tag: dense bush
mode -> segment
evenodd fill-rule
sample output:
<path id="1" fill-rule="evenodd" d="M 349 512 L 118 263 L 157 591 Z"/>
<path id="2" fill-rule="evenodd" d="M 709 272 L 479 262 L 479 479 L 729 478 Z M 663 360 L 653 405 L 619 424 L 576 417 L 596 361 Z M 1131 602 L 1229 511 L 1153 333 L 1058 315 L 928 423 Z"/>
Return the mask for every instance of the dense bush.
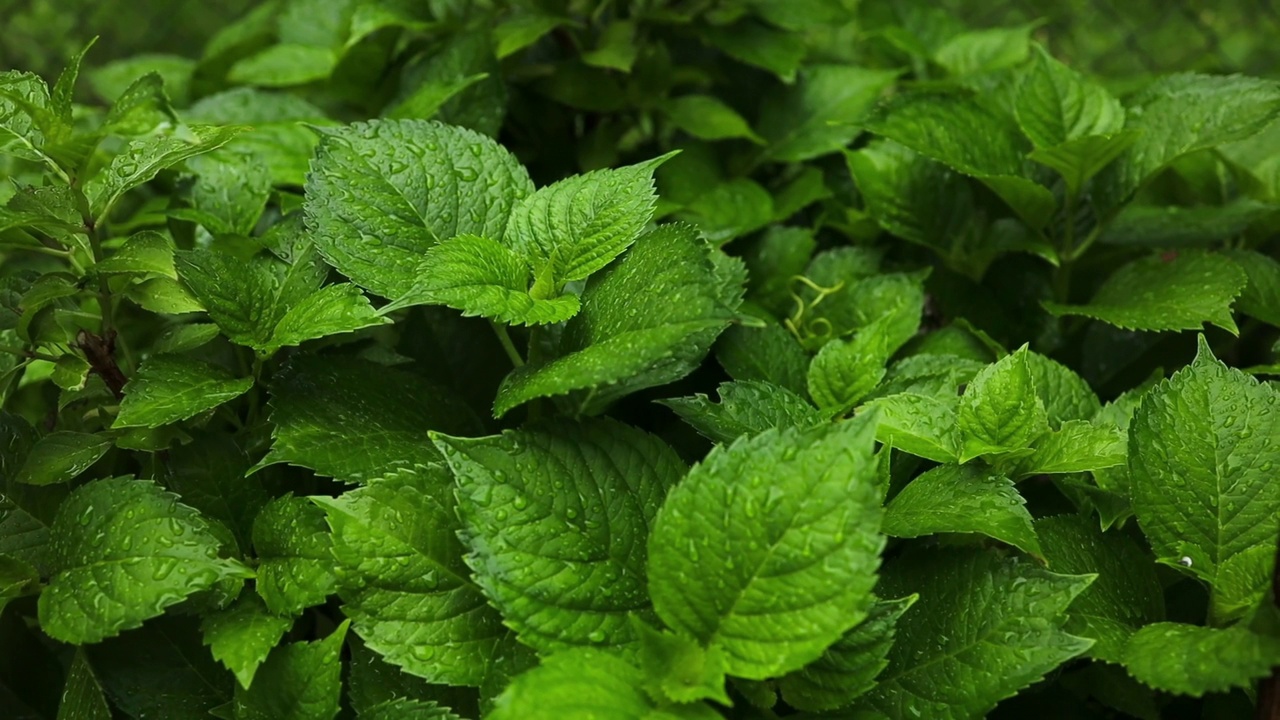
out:
<path id="1" fill-rule="evenodd" d="M 1280 631 L 1273 587 L 1280 520 L 1279 363 L 1280 83 L 1253 77 L 1182 73 L 1144 80 L 1087 77 L 1057 60 L 1032 25 L 974 30 L 924 3 L 824 0 L 642 1 L 285 0 L 263 3 L 213 36 L 198 59 L 151 54 L 95 65 L 90 43 L 53 82 L 15 70 L 0 79 L 0 503 L 0 715 L 6 718 L 823 718 L 1241 718 L 1276 711 Z"/>

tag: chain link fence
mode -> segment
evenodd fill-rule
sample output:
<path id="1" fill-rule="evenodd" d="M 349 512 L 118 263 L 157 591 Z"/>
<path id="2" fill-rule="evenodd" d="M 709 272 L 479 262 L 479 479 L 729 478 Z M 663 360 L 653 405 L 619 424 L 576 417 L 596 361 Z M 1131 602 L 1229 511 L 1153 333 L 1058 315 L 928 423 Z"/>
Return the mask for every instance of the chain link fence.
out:
<path id="1" fill-rule="evenodd" d="M 984 27 L 1041 21 L 1036 36 L 1073 65 L 1107 77 L 1140 77 L 1159 72 L 1194 70 L 1280 76 L 1280 0 L 943 0 L 943 4 L 972 26 Z M 102 36 L 94 52 L 94 64 L 141 53 L 196 54 L 211 34 L 255 4 L 257 0 L 0 0 L 0 68 L 25 69 L 51 75 L 92 35 Z"/>

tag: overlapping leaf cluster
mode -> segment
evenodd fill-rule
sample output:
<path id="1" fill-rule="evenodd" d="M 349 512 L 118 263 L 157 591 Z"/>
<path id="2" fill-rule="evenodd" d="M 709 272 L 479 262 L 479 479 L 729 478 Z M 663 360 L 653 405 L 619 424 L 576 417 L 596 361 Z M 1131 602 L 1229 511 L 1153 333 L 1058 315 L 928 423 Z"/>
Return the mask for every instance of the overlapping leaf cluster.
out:
<path id="1" fill-rule="evenodd" d="M 935 8 L 895 2 L 425 2 L 282 0 L 263 4 L 213 37 L 200 57 L 129 57 L 86 72 L 98 105 L 78 80 L 90 46 L 51 84 L 30 72 L 0 72 L 0 708 L 19 718 L 701 718 L 1242 717 L 1280 691 L 1280 635 L 1274 585 L 1280 510 L 1279 343 L 1280 82 L 1256 78 L 1175 73 L 1143 84 L 1085 76 L 1055 58 L 1034 26 L 970 30 Z"/>

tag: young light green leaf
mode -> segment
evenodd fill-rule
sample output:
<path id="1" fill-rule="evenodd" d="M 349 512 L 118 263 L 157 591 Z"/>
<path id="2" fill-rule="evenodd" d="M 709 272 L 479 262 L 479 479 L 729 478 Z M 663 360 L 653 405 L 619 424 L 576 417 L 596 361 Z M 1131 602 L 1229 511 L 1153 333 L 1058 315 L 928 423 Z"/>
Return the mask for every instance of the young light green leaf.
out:
<path id="1" fill-rule="evenodd" d="M 874 411 L 848 421 L 807 429 L 772 430 L 714 449 L 669 495 L 655 522 L 649 541 L 650 594 L 656 611 L 667 625 L 725 653 L 727 672 L 738 677 L 761 680 L 795 670 L 817 658 L 833 642 L 867 616 L 884 536 L 879 535 L 880 497 L 871 456 L 876 422 Z"/>
<path id="2" fill-rule="evenodd" d="M 1032 475 L 1073 473 L 1100 470 L 1125 465 L 1127 458 L 1126 440 L 1122 430 L 1113 426 L 1098 425 L 1082 420 L 1068 420 L 1058 430 L 1048 431 L 1032 442 L 1033 450 L 1031 454 L 1014 458 L 1008 462 L 996 461 L 996 465 L 1013 477 L 1021 479 Z"/>
<path id="3" fill-rule="evenodd" d="M 735 381 L 719 384 L 718 391 L 720 402 L 715 403 L 702 393 L 691 397 L 666 399 L 658 402 L 669 407 L 701 434 L 716 442 L 729 443 L 745 435 L 754 435 L 772 428 L 807 427 L 820 424 L 824 418 L 813 405 L 800 396 L 780 386 L 760 381 Z"/>
<path id="4" fill-rule="evenodd" d="M 1223 629 L 1176 623 L 1155 623 L 1142 628 L 1133 635 L 1125 649 L 1123 663 L 1130 674 L 1145 684 L 1164 692 L 1199 697 L 1207 693 L 1224 692 L 1237 687 L 1249 687 L 1255 679 L 1268 675 L 1276 665 L 1280 665 L 1280 639 L 1252 632 L 1242 624 Z"/>
<path id="5" fill-rule="evenodd" d="M 46 142 L 45 129 L 51 116 L 49 90 L 44 80 L 34 73 L 9 70 L 0 73 L 0 153 L 11 155 L 37 163 L 45 163 L 52 168 L 57 164 L 41 150 Z"/>
<path id="6" fill-rule="evenodd" d="M 705 140 L 718 140 L 740 138 L 759 144 L 765 144 L 765 140 L 755 133 L 748 122 L 735 110 L 714 96 L 694 94 L 672 98 L 661 104 L 662 111 L 675 126 L 694 137 Z"/>
<path id="7" fill-rule="evenodd" d="M 1029 54 L 1030 36 L 1036 25 L 1028 24 L 1014 27 L 981 29 L 961 33 L 952 37 L 942 44 L 933 54 L 933 60 L 954 76 L 964 76 L 991 72 L 1016 66 L 1025 61 Z"/>
<path id="8" fill-rule="evenodd" d="M 719 648 L 705 648 L 692 638 L 665 630 L 659 631 L 640 621 L 635 621 L 639 642 L 638 661 L 644 672 L 651 697 L 664 698 L 679 703 L 689 703 L 709 699 L 730 707 L 732 703 L 725 690 L 726 674 L 725 658 Z"/>
<path id="9" fill-rule="evenodd" d="M 683 704 L 655 703 L 643 689 L 645 678 L 639 669 L 612 655 L 589 648 L 578 648 L 557 653 L 547 658 L 536 668 L 517 676 L 497 699 L 487 718 L 491 720 L 559 720 L 570 717 L 599 717 L 614 720 L 714 720 L 721 715 L 703 703 Z"/>
<path id="10" fill-rule="evenodd" d="M 236 720 L 332 720 L 338 714 L 341 692 L 341 652 L 350 621 L 342 623 L 326 638 L 312 642 L 299 642 L 276 647 L 258 670 L 257 681 L 250 687 L 237 686 L 235 690 L 234 707 Z"/>
<path id="11" fill-rule="evenodd" d="M 582 61 L 588 65 L 601 68 L 617 70 L 626 73 L 630 72 L 640 50 L 636 41 L 637 22 L 629 20 L 619 20 L 615 19 L 600 33 L 596 48 L 582 53 Z"/>
<path id="12" fill-rule="evenodd" d="M 534 398 L 586 391 L 585 397 L 575 402 L 580 412 L 595 410 L 628 392 L 677 380 L 695 368 L 729 318 L 740 297 L 741 283 L 730 279 L 707 257 L 708 251 L 691 225 L 673 224 L 660 227 L 642 236 L 621 260 L 589 282 L 582 298 L 583 310 L 567 324 L 559 342 L 558 357 L 545 363 L 525 365 L 506 377 L 498 391 L 493 413 L 498 417 Z M 662 302 L 637 303 L 637 298 L 662 298 Z"/>
<path id="13" fill-rule="evenodd" d="M 57 720 L 111 720 L 112 715 L 101 686 L 82 649 L 74 654 L 58 708 Z"/>
<path id="14" fill-rule="evenodd" d="M 433 437 L 457 480 L 458 514 L 463 522 L 462 538 L 472 552 L 466 556 L 476 581 L 523 643 L 546 655 L 572 646 L 625 647 L 636 642 L 631 618 L 654 619 L 646 595 L 645 541 L 667 490 L 682 477 L 686 468 L 673 451 L 657 438 L 612 421 L 601 420 L 588 424 L 567 424 L 479 439 Z"/>
<path id="15" fill-rule="evenodd" d="M 1027 156 L 1034 161 L 1058 171 L 1066 183 L 1069 193 L 1079 193 L 1086 183 L 1111 163 L 1139 137 L 1140 131 L 1120 131 L 1109 135 L 1094 135 L 1066 141 L 1057 145 L 1038 148 Z"/>
<path id="16" fill-rule="evenodd" d="M 360 482 L 389 469 L 437 462 L 440 456 L 425 438 L 428 431 L 434 429 L 462 434 L 476 432 L 479 426 L 472 413 L 447 390 L 411 373 L 348 357 L 297 356 L 272 378 L 270 407 L 274 444 L 256 468 L 283 462 L 308 468 L 320 474 L 348 482 Z"/>
<path id="17" fill-rule="evenodd" d="M 65 431 L 56 431 L 41 438 L 30 450 L 25 461 L 13 479 L 17 482 L 33 485 L 46 485 L 67 482 L 77 477 L 100 459 L 112 446 L 111 438 L 96 434 Z"/>
<path id="18" fill-rule="evenodd" d="M 1238 331 L 1231 313 L 1231 303 L 1246 288 L 1248 277 L 1238 264 L 1223 255 L 1186 249 L 1170 259 L 1155 254 L 1129 263 L 1110 275 L 1087 305 L 1069 305 L 1052 302 L 1041 303 L 1053 315 L 1082 315 L 1130 330 L 1199 330 L 1206 321 L 1236 335 Z"/>
<path id="19" fill-rule="evenodd" d="M 635 241 L 652 217 L 656 198 L 652 176 L 654 169 L 671 157 L 671 153 L 641 163 L 615 169 L 599 170 L 567 178 L 527 196 L 513 207 L 504 241 L 526 260 L 541 283 L 544 272 L 555 286 L 541 290 L 541 298 L 550 290 L 558 291 L 565 282 L 583 279 L 604 267 Z"/>
<path id="20" fill-rule="evenodd" d="M 85 190 L 93 217 L 101 221 L 124 193 L 153 179 L 159 172 L 190 158 L 213 150 L 229 142 L 245 128 L 234 126 L 193 126 L 179 126 L 170 134 L 147 136 L 133 141 L 100 172 L 86 183 Z"/>
<path id="21" fill-rule="evenodd" d="M 861 132 L 853 123 L 861 120 L 879 96 L 899 76 L 897 71 L 872 69 L 843 65 L 820 65 L 806 67 L 795 85 L 781 87 L 775 94 L 764 101 L 758 123 L 759 133 L 767 142 L 766 157 L 779 162 L 798 162 L 841 150 Z"/>
<path id="22" fill-rule="evenodd" d="M 713 46 L 735 59 L 747 64 L 762 68 L 776 75 L 785 83 L 793 83 L 806 53 L 805 40 L 797 33 L 787 32 L 752 19 L 746 19 L 730 25 L 719 27 L 711 26 L 702 31 L 703 38 Z"/>
<path id="23" fill-rule="evenodd" d="M 919 603 L 898 621 L 896 641 L 889 652 L 889 665 L 867 697 L 866 705 L 895 718 L 927 717 L 942 720 L 982 717 L 1002 700 L 1043 677 L 1046 673 L 1088 649 L 1092 641 L 1067 634 L 1062 629 L 1068 604 L 1091 584 L 1092 576 L 1054 574 L 1025 561 L 974 548 L 964 549 L 931 548 L 928 552 L 910 552 L 885 566 L 878 591 L 892 595 L 919 594 Z"/>
<path id="24" fill-rule="evenodd" d="M 165 608 L 222 580 L 251 574 L 238 561 L 219 558 L 220 544 L 204 518 L 151 481 L 117 478 L 95 481 L 74 490 L 60 506 L 51 528 L 53 573 L 39 600 L 40 627 L 53 638 L 73 644 L 92 643 L 141 625 L 143 621 L 161 614 Z"/>
<path id="25" fill-rule="evenodd" d="M 1009 120 L 996 114 L 971 96 L 937 92 L 914 92 L 899 94 L 870 113 L 861 123 L 869 131 L 888 138 L 917 152 L 982 181 L 1001 197 L 1031 227 L 1040 228 L 1049 220 L 1057 204 L 1049 190 L 1024 177 L 1024 157 L 1030 148 Z"/>
<path id="26" fill-rule="evenodd" d="M 535 298 L 530 293 L 533 276 L 528 262 L 509 247 L 490 239 L 472 235 L 460 235 L 435 245 L 425 253 L 415 284 L 409 292 L 382 309 L 382 313 L 417 304 L 442 304 L 462 311 L 464 316 L 482 316 L 507 324 L 545 324 L 562 322 L 576 314 L 580 308 L 579 298 L 570 292 L 547 298 Z"/>
<path id="27" fill-rule="evenodd" d="M 104 274 L 134 273 L 146 275 L 151 274 L 177 279 L 174 261 L 174 246 L 172 240 L 165 235 L 152 231 L 143 231 L 131 236 L 117 249 L 95 267 L 98 272 Z"/>
<path id="28" fill-rule="evenodd" d="M 230 83 L 262 87 L 293 87 L 329 78 L 339 59 L 332 49 L 295 43 L 283 43 L 270 46 L 255 54 L 237 61 L 227 72 L 227 79 Z"/>
<path id="29" fill-rule="evenodd" d="M 437 465 L 395 469 L 372 479 L 365 486 L 336 498 L 312 498 L 325 510 L 333 533 L 333 549 L 344 613 L 353 621 L 355 632 L 385 660 L 431 682 L 478 686 L 484 679 L 488 659 L 507 635 L 499 615 L 487 604 L 484 596 L 468 577 L 463 557 L 464 549 L 454 533 L 457 529 L 449 470 Z"/>
<path id="30" fill-rule="evenodd" d="M 1032 378 L 1036 394 L 1043 404 L 1050 427 L 1056 429 L 1073 420 L 1092 420 L 1101 409 L 1101 404 L 1096 394 L 1085 379 L 1066 366 L 1039 353 L 1026 352 L 1027 366 Z"/>
<path id="31" fill-rule="evenodd" d="M 956 426 L 960 435 L 961 463 L 982 455 L 1000 455 L 1014 453 L 1030 448 L 1034 440 L 1048 429 L 1048 419 L 1045 407 L 1037 393 L 1037 388 L 1028 358 L 1029 352 L 1025 346 L 978 373 L 967 386 L 959 404 Z"/>
<path id="32" fill-rule="evenodd" d="M 1074 574 L 1096 574 L 1097 578 L 1072 604 L 1064 629 L 1072 634 L 1097 640 L 1088 651 L 1088 656 L 1110 663 L 1123 663 L 1127 641 L 1136 628 L 1163 619 L 1165 614 L 1163 588 L 1155 571 L 1154 558 L 1127 535 L 1118 531 L 1102 533 L 1092 519 L 1079 516 L 1062 515 L 1036 520 L 1035 529 L 1043 543 L 1045 558 L 1055 572 Z"/>
<path id="33" fill-rule="evenodd" d="M 567 19 L 547 14 L 521 12 L 513 15 L 495 26 L 492 31 L 496 58 L 502 59 L 532 45 L 545 35 L 560 26 L 569 23 Z"/>
<path id="34" fill-rule="evenodd" d="M 1277 527 L 1274 520 L 1280 513 L 1280 486 L 1272 481 L 1271 469 L 1280 464 L 1280 447 L 1273 441 L 1280 436 L 1280 413 L 1276 389 L 1216 360 L 1202 335 L 1196 361 L 1147 393 L 1130 423 L 1129 465 L 1134 513 L 1158 558 L 1189 565 L 1189 571 L 1214 585 L 1218 574 L 1231 558 L 1260 545 L 1274 549 Z"/>
<path id="35" fill-rule="evenodd" d="M 1120 207 L 1152 175 L 1182 155 L 1248 137 L 1261 130 L 1280 114 L 1280 83 L 1246 76 L 1215 76 L 1193 73 L 1168 75 L 1156 81 L 1128 103 L 1126 128 L 1141 133 L 1122 155 L 1098 176 L 1095 194 L 1104 212 Z"/>
<path id="36" fill-rule="evenodd" d="M 148 358 L 125 386 L 119 414 L 113 424 L 114 428 L 143 427 L 153 428 L 183 420 L 212 409 L 247 392 L 253 386 L 253 378 L 236 378 L 223 368 L 185 357 L 160 355 Z"/>
<path id="37" fill-rule="evenodd" d="M 960 400 L 955 397 L 945 398 L 909 392 L 905 392 L 874 399 L 865 405 L 879 409 L 880 419 L 877 429 L 877 441 L 920 457 L 942 463 L 956 462 L 960 454 L 959 433 L 957 429 L 957 413 Z"/>
<path id="38" fill-rule="evenodd" d="M 261 509 L 253 523 L 252 542 L 258 560 L 256 588 L 267 608 L 274 614 L 292 618 L 308 607 L 321 604 L 337 587 L 332 565 L 332 541 L 322 512 L 308 500 L 287 495 L 272 500 Z"/>
<path id="39" fill-rule="evenodd" d="M 357 284 L 385 297 L 398 298 L 412 290 L 422 253 L 434 244 L 461 234 L 473 234 L 501 242 L 513 207 L 534 189 L 525 170 L 511 154 L 484 135 L 465 129 L 422 120 L 377 120 L 324 131 L 307 183 L 304 208 L 308 225 L 324 258 Z"/>
<path id="40" fill-rule="evenodd" d="M 204 641 L 215 658 L 234 673 L 240 686 L 249 689 L 257 670 L 293 623 L 291 618 L 272 614 L 256 594 L 245 592 L 228 608 L 206 615 L 201 624 Z"/>
<path id="41" fill-rule="evenodd" d="M 1037 558 L 1043 557 L 1044 553 L 1038 540 L 1024 499 L 1008 477 L 974 465 L 944 465 L 928 471 L 913 479 L 885 508 L 883 530 L 887 535 L 908 538 L 940 533 L 980 533 L 1009 544 Z"/>
<path id="42" fill-rule="evenodd" d="M 851 409 L 876 386 L 885 375 L 885 366 L 894 353 L 918 332 L 921 305 L 907 301 L 856 331 L 850 340 L 835 340 L 824 345 L 811 362 L 808 373 L 808 387 L 810 395 L 823 411 L 841 415 Z"/>
<path id="43" fill-rule="evenodd" d="M 1108 135 L 1123 130 L 1125 119 L 1124 107 L 1101 86 L 1091 82 L 1078 73 L 1055 59 L 1041 46 L 1037 45 L 1034 62 L 1019 86 L 1014 107 L 1019 126 L 1038 148 L 1052 147 L 1091 136 Z"/>

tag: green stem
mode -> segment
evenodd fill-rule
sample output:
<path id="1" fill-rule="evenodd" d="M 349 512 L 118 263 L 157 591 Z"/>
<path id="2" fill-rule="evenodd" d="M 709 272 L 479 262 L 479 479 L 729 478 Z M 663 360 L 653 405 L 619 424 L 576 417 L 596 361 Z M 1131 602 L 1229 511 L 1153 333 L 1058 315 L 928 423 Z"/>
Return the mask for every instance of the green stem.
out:
<path id="1" fill-rule="evenodd" d="M 491 320 L 490 324 L 503 348 L 515 367 L 521 367 L 526 363 L 512 341 L 506 326 Z"/>
<path id="2" fill-rule="evenodd" d="M 19 356 L 37 360 L 42 360 L 50 362 L 57 362 L 60 358 L 55 356 L 40 352 L 34 350 L 9 346 L 0 346 L 0 352 L 3 352 Z"/>

